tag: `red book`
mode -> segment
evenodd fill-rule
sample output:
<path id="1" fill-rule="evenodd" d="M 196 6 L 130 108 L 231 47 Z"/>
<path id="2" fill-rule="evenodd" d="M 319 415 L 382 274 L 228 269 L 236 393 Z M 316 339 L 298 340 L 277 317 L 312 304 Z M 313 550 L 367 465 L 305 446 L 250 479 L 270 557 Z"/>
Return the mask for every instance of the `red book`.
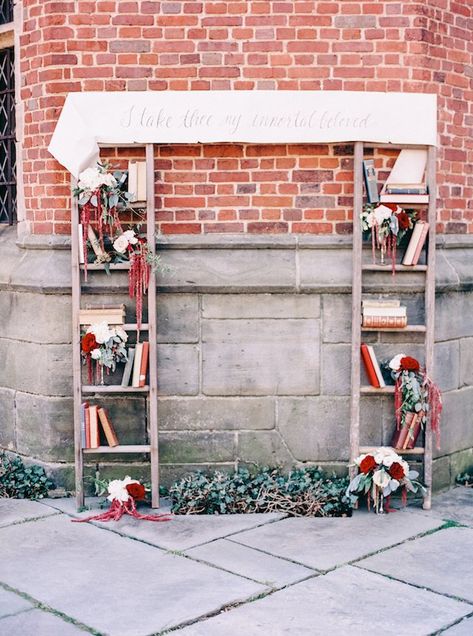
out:
<path id="1" fill-rule="evenodd" d="M 141 387 L 145 386 L 147 370 L 148 369 L 149 347 L 149 342 L 146 341 L 141 344 L 143 344 L 141 361 L 139 377 L 139 382 L 138 386 Z"/>
<path id="2" fill-rule="evenodd" d="M 365 344 L 361 344 L 361 353 L 368 379 L 370 383 L 373 387 L 380 388 L 380 384 L 374 367 L 370 356 L 368 348 Z"/>
<path id="3" fill-rule="evenodd" d="M 95 405 L 89 407 L 88 411 L 89 413 L 90 437 L 90 448 L 97 448 L 100 446 L 100 442 L 98 422 L 98 407 Z"/>
<path id="4" fill-rule="evenodd" d="M 408 435 L 403 447 L 405 449 L 413 449 L 417 441 L 421 428 L 423 413 L 420 411 L 417 415 L 416 413 L 410 424 L 409 429 Z"/>

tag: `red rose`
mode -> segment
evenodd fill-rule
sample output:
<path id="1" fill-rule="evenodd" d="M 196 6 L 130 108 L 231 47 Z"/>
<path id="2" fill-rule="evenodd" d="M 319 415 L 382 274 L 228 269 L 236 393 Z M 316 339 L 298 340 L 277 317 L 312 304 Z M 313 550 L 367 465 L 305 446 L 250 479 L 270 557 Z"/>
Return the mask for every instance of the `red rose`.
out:
<path id="1" fill-rule="evenodd" d="M 98 347 L 95 336 L 93 333 L 86 333 L 83 337 L 81 343 L 81 347 L 83 352 L 85 353 L 89 353 L 93 350 Z"/>
<path id="2" fill-rule="evenodd" d="M 145 489 L 143 485 L 139 483 L 131 483 L 126 486 L 126 489 L 128 493 L 133 499 L 138 500 L 144 500 L 145 498 Z"/>
<path id="3" fill-rule="evenodd" d="M 420 368 L 420 366 L 419 362 L 415 359 L 411 357 L 407 356 L 404 356 L 400 361 L 400 370 L 403 371 L 409 371 L 418 372 Z"/>
<path id="4" fill-rule="evenodd" d="M 376 462 L 373 456 L 371 455 L 367 455 L 361 462 L 359 467 L 361 472 L 365 474 L 367 474 L 373 469 L 377 466 Z"/>
<path id="5" fill-rule="evenodd" d="M 393 462 L 393 463 L 389 469 L 389 473 L 392 478 L 397 480 L 400 481 L 405 475 L 403 467 L 397 462 Z"/>
<path id="6" fill-rule="evenodd" d="M 398 204 L 394 203 L 383 203 L 379 205 L 382 205 L 387 208 L 390 209 L 395 214 L 399 207 Z"/>
<path id="7" fill-rule="evenodd" d="M 403 211 L 401 211 L 397 216 L 399 227 L 402 230 L 408 230 L 411 224 L 410 219 L 407 213 Z"/>

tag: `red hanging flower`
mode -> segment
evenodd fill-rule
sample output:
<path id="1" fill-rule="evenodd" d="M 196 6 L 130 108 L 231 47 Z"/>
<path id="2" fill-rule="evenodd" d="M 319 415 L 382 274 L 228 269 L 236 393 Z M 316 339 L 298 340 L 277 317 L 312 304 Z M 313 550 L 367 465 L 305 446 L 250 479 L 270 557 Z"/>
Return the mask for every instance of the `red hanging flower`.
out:
<path id="1" fill-rule="evenodd" d="M 359 467 L 361 472 L 365 474 L 367 474 L 377 466 L 377 464 L 373 456 L 371 455 L 367 455 L 361 462 Z"/>
<path id="2" fill-rule="evenodd" d="M 93 333 L 86 333 L 83 337 L 81 341 L 81 347 L 83 352 L 86 353 L 90 353 L 95 349 L 98 347 L 95 336 Z"/>
<path id="3" fill-rule="evenodd" d="M 420 366 L 419 362 L 415 359 L 409 356 L 404 356 L 400 361 L 400 370 L 403 371 L 410 371 L 417 372 L 420 370 Z"/>
<path id="4" fill-rule="evenodd" d="M 137 501 L 144 500 L 145 498 L 145 488 L 142 484 L 138 483 L 131 483 L 126 486 L 126 490 L 133 499 Z"/>
<path id="5" fill-rule="evenodd" d="M 393 463 L 389 469 L 389 473 L 392 478 L 397 480 L 400 481 L 405 475 L 404 469 L 401 464 L 397 462 L 393 462 Z"/>

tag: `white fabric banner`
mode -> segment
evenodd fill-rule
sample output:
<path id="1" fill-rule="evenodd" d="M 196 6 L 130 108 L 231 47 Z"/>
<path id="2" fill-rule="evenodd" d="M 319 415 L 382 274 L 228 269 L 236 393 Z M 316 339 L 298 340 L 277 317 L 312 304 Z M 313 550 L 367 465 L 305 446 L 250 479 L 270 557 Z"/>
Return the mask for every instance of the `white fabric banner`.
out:
<path id="1" fill-rule="evenodd" d="M 75 176 L 97 160 L 100 144 L 229 142 L 272 143 L 319 143 L 364 141 L 384 143 L 433 145 L 437 143 L 437 113 L 436 94 L 324 91 L 157 91 L 153 92 L 104 92 L 72 93 L 68 95 L 49 147 L 51 154 Z"/>

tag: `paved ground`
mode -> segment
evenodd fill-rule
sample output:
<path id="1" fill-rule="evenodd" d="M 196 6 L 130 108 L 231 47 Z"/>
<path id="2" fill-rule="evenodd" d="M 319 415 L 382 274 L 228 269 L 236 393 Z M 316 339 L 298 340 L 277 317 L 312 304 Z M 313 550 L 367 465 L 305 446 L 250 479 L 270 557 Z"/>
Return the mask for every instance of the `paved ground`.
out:
<path id="1" fill-rule="evenodd" d="M 146 636 L 171 632 L 181 636 L 252 636 L 375 635 L 416 636 L 441 633 L 451 636 L 473 635 L 473 489 L 457 488 L 436 498 L 431 513 L 414 508 L 383 516 L 358 511 L 351 519 L 297 519 L 276 515 L 176 517 L 169 523 L 157 524 L 127 520 L 103 524 L 71 524 L 75 512 L 72 499 L 52 500 L 37 503 L 15 500 L 0 500 L 0 636 L 77 636 L 88 633 L 115 636 Z"/>

